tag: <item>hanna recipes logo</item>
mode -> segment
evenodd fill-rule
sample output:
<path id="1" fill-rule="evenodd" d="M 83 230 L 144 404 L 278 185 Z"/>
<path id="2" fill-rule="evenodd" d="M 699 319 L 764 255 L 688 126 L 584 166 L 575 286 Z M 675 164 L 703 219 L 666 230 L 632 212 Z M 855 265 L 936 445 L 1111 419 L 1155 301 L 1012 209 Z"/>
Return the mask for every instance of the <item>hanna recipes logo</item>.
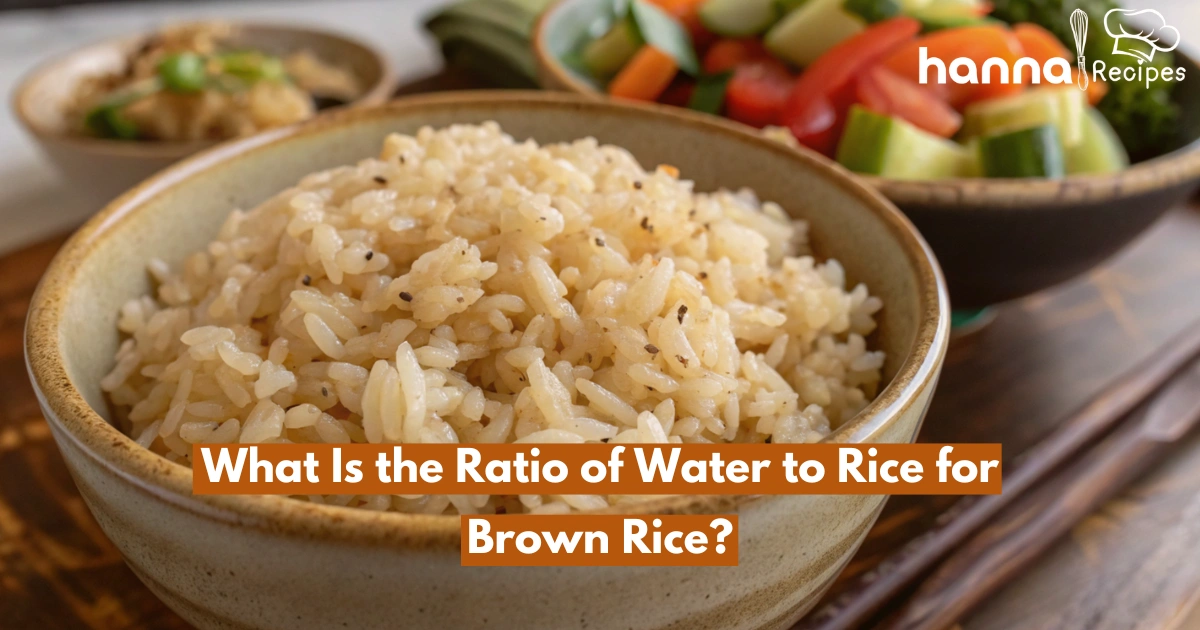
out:
<path id="1" fill-rule="evenodd" d="M 958 57 L 948 63 L 941 58 L 929 56 L 927 46 L 919 49 L 919 82 L 924 85 L 932 82 L 943 85 L 952 82 L 958 84 L 1042 84 L 1063 85 L 1076 83 L 1082 91 L 1087 89 L 1089 81 L 1111 81 L 1143 82 L 1147 87 L 1155 81 L 1183 81 L 1187 69 L 1180 67 L 1160 67 L 1152 64 L 1156 53 L 1167 53 L 1176 49 L 1180 42 L 1180 32 L 1168 24 L 1160 13 L 1151 9 L 1136 10 L 1110 9 L 1104 16 L 1104 29 L 1113 41 L 1113 54 L 1135 58 L 1137 65 L 1110 65 L 1101 60 L 1094 60 L 1089 71 L 1085 52 L 1089 23 L 1087 12 L 1077 8 L 1069 19 L 1078 54 L 1076 62 L 1079 71 L 1073 75 L 1069 59 L 1062 57 L 1054 57 L 1042 61 L 1025 56 L 1014 61 L 998 57 L 987 58 L 980 66 L 972 57 Z M 1144 26 L 1130 27 L 1132 21 Z"/>

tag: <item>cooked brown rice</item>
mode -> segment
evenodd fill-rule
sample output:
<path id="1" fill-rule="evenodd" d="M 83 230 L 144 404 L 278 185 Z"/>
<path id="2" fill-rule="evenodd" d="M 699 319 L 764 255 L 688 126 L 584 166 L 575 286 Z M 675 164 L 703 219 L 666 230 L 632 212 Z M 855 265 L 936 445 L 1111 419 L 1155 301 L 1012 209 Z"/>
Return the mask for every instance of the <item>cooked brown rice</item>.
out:
<path id="1" fill-rule="evenodd" d="M 138 443 L 188 466 L 191 443 L 503 442 L 812 442 L 864 408 L 877 389 L 884 356 L 865 347 L 881 302 L 860 285 L 847 291 L 841 265 L 804 255 L 805 227 L 750 191 L 699 193 L 669 165 L 646 172 L 626 150 L 587 139 L 547 146 L 515 141 L 492 123 L 389 136 L 378 159 L 313 174 L 249 212 L 234 210 L 206 250 L 190 255 L 176 271 L 160 260 L 149 263 L 158 293 L 128 302 L 118 324 L 127 336 L 103 385 Z M 373 509 L 431 513 L 518 510 L 547 513 L 600 508 L 632 497 L 580 496 L 483 496 L 313 496 L 308 500 Z"/>

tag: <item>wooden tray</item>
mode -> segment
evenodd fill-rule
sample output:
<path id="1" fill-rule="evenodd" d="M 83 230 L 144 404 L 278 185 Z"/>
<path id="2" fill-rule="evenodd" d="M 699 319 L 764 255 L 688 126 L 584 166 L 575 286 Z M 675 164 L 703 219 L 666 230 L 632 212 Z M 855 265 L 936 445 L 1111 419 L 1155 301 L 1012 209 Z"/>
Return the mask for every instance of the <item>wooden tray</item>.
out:
<path id="1" fill-rule="evenodd" d="M 1015 457 L 1111 379 L 1200 316 L 1200 205 L 1176 210 L 1110 264 L 1073 283 L 1000 308 L 996 321 L 976 334 L 953 341 L 941 383 L 920 438 L 929 442 L 1002 442 L 1006 461 Z M 40 275 L 65 237 L 58 237 L 0 258 L 0 390 L 6 398 L 0 413 L 0 628 L 181 628 L 188 627 L 139 582 L 93 520 L 75 489 L 43 420 L 27 377 L 22 350 L 23 327 L 29 300 Z M 998 594 L 963 624 L 968 630 L 1021 627 L 1070 628 L 1199 628 L 1200 563 L 1194 562 L 1200 538 L 1200 442 L 1197 438 L 1127 494 L 1084 522 L 1025 578 Z M 833 592 L 850 577 L 873 570 L 884 556 L 933 524 L 955 497 L 897 497 L 892 499 Z M 462 77 L 444 77 L 408 86 L 402 93 L 471 87 Z"/>

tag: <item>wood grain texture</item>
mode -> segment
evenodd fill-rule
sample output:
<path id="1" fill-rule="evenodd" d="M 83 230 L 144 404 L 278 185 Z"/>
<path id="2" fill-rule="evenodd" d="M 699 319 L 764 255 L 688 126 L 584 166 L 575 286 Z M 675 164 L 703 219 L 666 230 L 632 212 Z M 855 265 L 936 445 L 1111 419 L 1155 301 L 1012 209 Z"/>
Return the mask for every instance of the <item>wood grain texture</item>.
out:
<path id="1" fill-rule="evenodd" d="M 1072 284 L 1004 307 L 995 323 L 973 337 L 955 341 L 921 440 L 932 442 L 998 441 L 1004 445 L 1006 459 L 1012 459 L 1053 428 L 1055 422 L 1200 315 L 1200 211 L 1180 208 L 1109 265 Z M 18 628 L 179 628 L 187 626 L 139 583 L 88 514 L 51 439 L 27 379 L 22 352 L 22 331 L 29 298 L 61 239 L 54 239 L 0 259 L 0 424 L 0 626 Z M 1024 576 L 988 601 L 962 625 L 967 630 L 998 630 L 1004 628 L 1199 628 L 1200 565 L 1195 550 L 1200 544 L 1200 438 L 1196 438 L 1133 488 L 1089 517 Z M 871 570 L 885 555 L 930 526 L 955 497 L 899 497 L 892 500 L 847 571 L 847 577 Z"/>

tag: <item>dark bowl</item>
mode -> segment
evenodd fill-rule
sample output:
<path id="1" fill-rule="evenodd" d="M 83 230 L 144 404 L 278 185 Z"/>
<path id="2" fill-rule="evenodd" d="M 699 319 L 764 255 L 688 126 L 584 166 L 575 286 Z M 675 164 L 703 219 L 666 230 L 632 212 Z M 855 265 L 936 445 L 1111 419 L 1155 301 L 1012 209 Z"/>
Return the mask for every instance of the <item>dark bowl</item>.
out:
<path id="1" fill-rule="evenodd" d="M 956 179 L 932 181 L 907 181 L 870 177 L 864 178 L 900 207 L 910 217 L 933 248 L 945 272 L 955 309 L 976 308 L 1019 298 L 1067 281 L 1100 264 L 1132 241 L 1171 208 L 1185 202 L 1200 187 L 1200 82 L 1183 80 L 1173 94 L 1180 107 L 1178 148 L 1114 174 L 1091 176 L 1073 176 L 1058 180 L 1008 179 Z M 1193 77 L 1200 76 L 1196 61 L 1176 51 L 1176 62 Z"/>
<path id="2" fill-rule="evenodd" d="M 1180 106 L 1179 142 L 1174 150 L 1115 174 L 1069 177 L 1062 179 L 956 179 L 917 181 L 864 177 L 906 213 L 932 246 L 945 272 L 955 309 L 974 309 L 1026 296 L 1070 279 L 1098 265 L 1133 240 L 1172 207 L 1184 202 L 1200 185 L 1200 71 L 1194 60 L 1177 50 L 1176 63 L 1187 69 L 1189 78 L 1178 83 L 1174 95 Z M 533 45 L 542 87 L 603 97 L 597 85 L 561 61 L 584 37 L 587 27 L 609 9 L 606 0 L 562 0 L 543 13 L 534 31 Z"/>

